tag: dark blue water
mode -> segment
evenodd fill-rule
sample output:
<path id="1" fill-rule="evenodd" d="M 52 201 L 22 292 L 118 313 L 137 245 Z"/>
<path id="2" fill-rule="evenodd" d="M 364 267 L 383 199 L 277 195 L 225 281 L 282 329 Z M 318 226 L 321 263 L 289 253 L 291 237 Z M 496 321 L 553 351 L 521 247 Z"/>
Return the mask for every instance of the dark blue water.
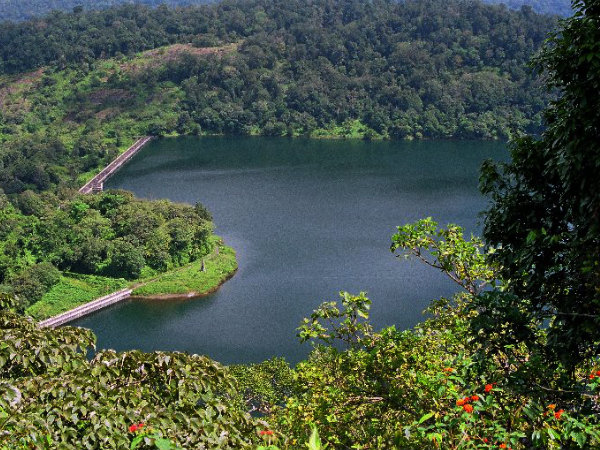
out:
<path id="1" fill-rule="evenodd" d="M 451 295 L 456 287 L 441 274 L 418 263 L 395 258 L 389 251 L 390 239 L 397 225 L 430 216 L 442 223 L 457 223 L 474 232 L 479 232 L 478 214 L 487 204 L 477 190 L 479 164 L 486 158 L 505 159 L 507 154 L 503 143 L 440 141 L 418 142 L 362 142 L 221 137 L 164 139 L 152 143 L 107 183 L 107 187 L 132 190 L 138 197 L 204 204 L 213 214 L 217 232 L 238 251 L 239 272 L 215 294 L 205 298 L 182 301 L 132 301 L 97 313 L 75 323 L 95 330 L 101 347 L 121 349 L 176 350 L 205 354 L 224 363 L 259 361 L 274 356 L 284 356 L 293 363 L 306 355 L 311 346 L 298 344 L 295 328 L 323 301 L 336 300 L 339 290 L 366 291 L 373 301 L 372 320 L 376 328 L 391 325 L 410 328 L 423 318 L 421 312 L 433 298 Z"/>

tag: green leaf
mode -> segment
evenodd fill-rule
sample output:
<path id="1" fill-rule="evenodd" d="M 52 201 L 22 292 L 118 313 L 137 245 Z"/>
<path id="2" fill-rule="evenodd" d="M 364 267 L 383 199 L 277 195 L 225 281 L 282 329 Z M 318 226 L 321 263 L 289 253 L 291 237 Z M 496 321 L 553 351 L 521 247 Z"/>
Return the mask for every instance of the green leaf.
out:
<path id="1" fill-rule="evenodd" d="M 424 415 L 420 418 L 418 424 L 421 424 L 429 419 L 434 416 L 434 413 L 429 413 Z"/>
<path id="2" fill-rule="evenodd" d="M 171 450 L 176 448 L 171 441 L 168 440 L 163 438 L 157 438 L 154 443 L 159 450 Z"/>
<path id="3" fill-rule="evenodd" d="M 132 441 L 130 447 L 131 450 L 134 450 L 143 439 L 143 436 L 141 435 L 137 435 Z"/>
<path id="4" fill-rule="evenodd" d="M 583 448 L 587 440 L 587 436 L 582 432 L 574 432 L 570 434 L 575 440 L 580 447 Z"/>
<path id="5" fill-rule="evenodd" d="M 548 428 L 547 432 L 549 436 L 552 440 L 560 440 L 560 434 L 555 431 L 554 429 L 550 428 Z"/>
<path id="6" fill-rule="evenodd" d="M 308 442 L 307 447 L 311 450 L 322 450 L 326 447 L 324 446 L 323 446 L 318 433 L 317 427 L 313 425 L 312 428 L 312 432 Z"/>

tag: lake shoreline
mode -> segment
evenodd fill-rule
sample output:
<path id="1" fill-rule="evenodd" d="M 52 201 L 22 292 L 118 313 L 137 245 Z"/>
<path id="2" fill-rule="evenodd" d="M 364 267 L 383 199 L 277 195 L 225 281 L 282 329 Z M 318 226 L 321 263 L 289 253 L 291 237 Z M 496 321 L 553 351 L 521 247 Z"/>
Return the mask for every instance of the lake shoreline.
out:
<path id="1" fill-rule="evenodd" d="M 219 137 L 228 138 L 233 137 L 277 139 L 326 141 L 328 140 L 337 141 L 380 142 L 399 143 L 444 141 L 455 142 L 479 142 L 490 143 L 497 142 L 508 143 L 509 139 L 503 139 L 498 137 L 488 138 L 468 138 L 452 136 L 440 137 L 416 136 L 394 137 L 378 134 L 374 136 L 369 136 L 362 134 L 351 134 L 347 135 L 341 134 L 331 133 L 325 131 L 321 132 L 313 132 L 309 134 L 280 135 L 246 134 L 234 135 L 226 133 L 218 133 L 202 132 L 198 134 L 192 133 L 181 133 L 175 132 L 164 134 L 153 135 L 153 139 L 194 138 L 209 138 Z"/>
<path id="2" fill-rule="evenodd" d="M 132 300 L 159 301 L 180 300 L 192 300 L 206 297 L 216 292 L 228 281 L 234 277 L 238 270 L 238 268 L 236 268 L 231 272 L 216 285 L 209 289 L 201 292 L 193 291 L 183 294 L 167 294 L 145 295 L 133 295 L 129 298 Z"/>
<path id="3" fill-rule="evenodd" d="M 151 290 L 158 290 L 159 293 L 153 293 L 146 295 L 129 295 L 122 300 L 155 300 L 159 301 L 188 299 L 205 297 L 219 290 L 222 285 L 233 277 L 238 269 L 237 261 L 234 250 L 230 247 L 225 246 L 219 237 L 216 246 L 220 250 L 204 257 L 206 271 L 202 271 L 202 259 L 198 260 L 186 265 L 167 271 L 152 279 L 140 282 L 126 283 L 120 289 L 130 289 L 134 293 L 144 288 Z M 52 305 L 45 305 L 42 300 L 36 304 L 39 308 L 45 306 L 51 311 L 34 314 L 35 320 L 43 322 L 55 317 L 61 316 L 95 302 L 101 298 L 115 294 L 115 292 L 103 292 L 82 302 L 75 302 L 70 308 L 52 309 Z M 169 292 L 171 288 L 176 292 Z"/>
<path id="4" fill-rule="evenodd" d="M 177 300 L 204 297 L 216 292 L 221 286 L 235 275 L 238 270 L 238 266 L 235 249 L 224 245 L 221 240 L 216 246 L 216 250 L 203 258 L 182 267 L 166 272 L 149 282 L 144 283 L 133 288 L 131 299 L 150 300 Z"/>
<path id="5" fill-rule="evenodd" d="M 163 199 L 190 204 L 201 202 L 211 213 L 217 226 L 215 232 L 237 251 L 240 269 L 227 285 L 205 298 L 188 301 L 209 288 L 169 286 L 171 277 L 163 278 L 159 287 L 131 293 L 140 299 L 74 324 L 95 330 L 100 348 L 178 349 L 208 355 L 225 363 L 255 362 L 281 355 L 296 363 L 309 352 L 295 337 L 297 325 L 324 301 L 334 298 L 341 289 L 350 292 L 366 291 L 374 303 L 372 319 L 375 327 L 386 327 L 393 323 L 405 330 L 418 323 L 429 298 L 452 295 L 455 286 L 438 273 L 429 273 L 411 263 L 402 264 L 389 252 L 389 240 L 396 226 L 432 215 L 439 223 L 456 223 L 477 234 L 477 214 L 486 204 L 476 186 L 480 163 L 489 158 L 503 160 L 507 152 L 504 144 L 497 142 L 440 140 L 405 142 L 259 137 L 182 137 L 156 140 L 111 179 L 106 188 L 131 190 L 138 198 Z"/>

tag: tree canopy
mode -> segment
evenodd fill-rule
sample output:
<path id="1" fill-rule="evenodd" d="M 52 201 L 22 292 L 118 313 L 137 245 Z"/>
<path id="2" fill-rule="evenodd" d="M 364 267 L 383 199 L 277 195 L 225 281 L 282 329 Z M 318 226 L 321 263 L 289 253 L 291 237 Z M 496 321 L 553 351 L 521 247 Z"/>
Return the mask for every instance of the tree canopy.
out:
<path id="1" fill-rule="evenodd" d="M 210 239 L 213 227 L 210 216 L 201 206 L 195 207 L 163 201 L 147 201 L 134 199 L 132 193 L 116 191 L 90 196 L 60 196 L 49 193 L 40 195 L 27 191 L 14 199 L 16 206 L 10 204 L 5 196 L 0 193 L 0 199 L 5 205 L 0 211 L 0 290 L 12 292 L 19 297 L 21 311 L 39 300 L 58 280 L 60 275 L 57 269 L 67 272 L 101 275 L 132 279 L 139 278 L 145 267 L 160 272 L 195 260 L 209 253 L 212 247 Z"/>
<path id="2" fill-rule="evenodd" d="M 573 14 L 573 10 L 571 4 L 571 0 L 482 0 L 488 3 L 498 3 L 507 5 L 509 8 L 518 9 L 524 7 L 530 7 L 535 11 L 541 14 L 554 14 L 567 17 Z"/>
<path id="3" fill-rule="evenodd" d="M 53 11 L 69 12 L 73 11 L 79 13 L 85 11 L 101 9 L 105 9 L 123 4 L 142 4 L 154 7 L 165 5 L 173 7 L 208 4 L 213 0 L 105 0 L 0 0 L 0 21 L 4 20 L 13 21 L 20 21 L 42 16 L 46 15 Z"/>
<path id="4" fill-rule="evenodd" d="M 598 95 L 600 84 L 600 5 L 597 0 L 575 1 L 578 12 L 566 22 L 563 30 L 552 37 L 537 61 L 550 86 L 560 91 L 560 97 L 552 103 L 546 114 L 548 127 L 540 138 L 529 137 L 517 140 L 511 147 L 512 162 L 496 166 L 488 163 L 482 174 L 482 191 L 490 196 L 493 202 L 486 214 L 484 234 L 489 244 L 497 247 L 494 258 L 515 297 L 501 306 L 495 302 L 483 305 L 491 312 L 502 307 L 498 313 L 510 322 L 509 309 L 518 308 L 539 326 L 548 329 L 548 339 L 544 346 L 545 358 L 573 366 L 583 359 L 600 354 L 600 341 L 596 332 L 600 324 L 600 183 L 598 175 L 600 167 L 600 99 Z"/>
<path id="5" fill-rule="evenodd" d="M 0 0 L 0 20 L 9 20 L 14 21 L 25 20 L 45 15 L 55 10 L 68 12 L 74 10 L 79 12 L 97 9 L 103 9 L 122 4 L 138 3 L 156 7 L 163 4 L 173 7 L 211 3 L 211 0 L 139 0 L 135 2 L 129 0 L 16 0 Z M 482 0 L 489 3 L 503 3 L 514 9 L 519 9 L 524 5 L 532 7 L 536 12 L 544 14 L 555 14 L 566 16 L 571 14 L 570 0 Z"/>
<path id="6" fill-rule="evenodd" d="M 261 425 L 244 412 L 242 399 L 235 386 L 235 380 L 223 366 L 205 357 L 180 353 L 144 353 L 137 351 L 118 353 L 110 350 L 93 353 L 93 358 L 88 359 L 88 351 L 94 351 L 95 338 L 89 330 L 67 327 L 56 330 L 40 329 L 29 320 L 11 312 L 11 299 L 0 293 L 0 448 L 79 449 L 116 449 L 130 448 L 136 427 L 141 427 L 136 448 L 150 448 L 147 443 L 163 448 L 208 448 L 230 449 L 252 448 Z"/>

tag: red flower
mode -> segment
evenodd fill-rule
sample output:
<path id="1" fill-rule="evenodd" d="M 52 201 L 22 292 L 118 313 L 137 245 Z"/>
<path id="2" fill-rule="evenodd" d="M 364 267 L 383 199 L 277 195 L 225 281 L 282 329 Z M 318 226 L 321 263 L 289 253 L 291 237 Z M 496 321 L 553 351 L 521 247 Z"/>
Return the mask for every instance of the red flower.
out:
<path id="1" fill-rule="evenodd" d="M 464 411 L 466 411 L 468 413 L 472 413 L 473 411 L 473 406 L 469 404 L 467 404 L 463 406 Z"/>
<path id="2" fill-rule="evenodd" d="M 486 393 L 488 393 L 493 390 L 493 385 L 491 384 L 487 384 L 484 389 Z"/>
<path id="3" fill-rule="evenodd" d="M 139 423 L 137 426 L 138 429 L 140 429 L 144 427 L 146 425 L 143 423 Z"/>
<path id="4" fill-rule="evenodd" d="M 590 381 L 591 380 L 595 378 L 595 374 L 593 373 L 592 372 L 589 376 Z"/>
<path id="5" fill-rule="evenodd" d="M 456 405 L 458 406 L 462 406 L 466 404 L 465 403 L 464 399 L 460 399 L 456 401 Z"/>
<path id="6" fill-rule="evenodd" d="M 488 438 L 484 438 L 482 439 L 484 443 L 488 443 Z"/>
<path id="7" fill-rule="evenodd" d="M 600 371 L 599 369 L 596 373 L 596 375 L 600 377 Z"/>
<path id="8" fill-rule="evenodd" d="M 273 431 L 271 430 L 262 430 L 258 433 L 262 436 L 267 435 L 269 436 L 273 435 Z"/>
<path id="9" fill-rule="evenodd" d="M 479 400 L 479 396 L 477 395 L 473 395 L 471 398 L 472 401 L 477 401 Z"/>
<path id="10" fill-rule="evenodd" d="M 129 428 L 129 432 L 130 432 L 134 433 L 133 432 L 137 431 L 138 427 L 136 424 L 132 424 Z"/>
<path id="11" fill-rule="evenodd" d="M 499 445 L 499 448 L 504 449 L 507 447 L 506 444 L 503 443 Z"/>
<path id="12" fill-rule="evenodd" d="M 454 370 L 453 368 L 449 367 L 445 368 L 442 370 L 445 372 L 453 372 Z"/>
<path id="13" fill-rule="evenodd" d="M 562 409 L 559 410 L 554 413 L 554 417 L 559 420 L 564 412 L 564 410 Z"/>

